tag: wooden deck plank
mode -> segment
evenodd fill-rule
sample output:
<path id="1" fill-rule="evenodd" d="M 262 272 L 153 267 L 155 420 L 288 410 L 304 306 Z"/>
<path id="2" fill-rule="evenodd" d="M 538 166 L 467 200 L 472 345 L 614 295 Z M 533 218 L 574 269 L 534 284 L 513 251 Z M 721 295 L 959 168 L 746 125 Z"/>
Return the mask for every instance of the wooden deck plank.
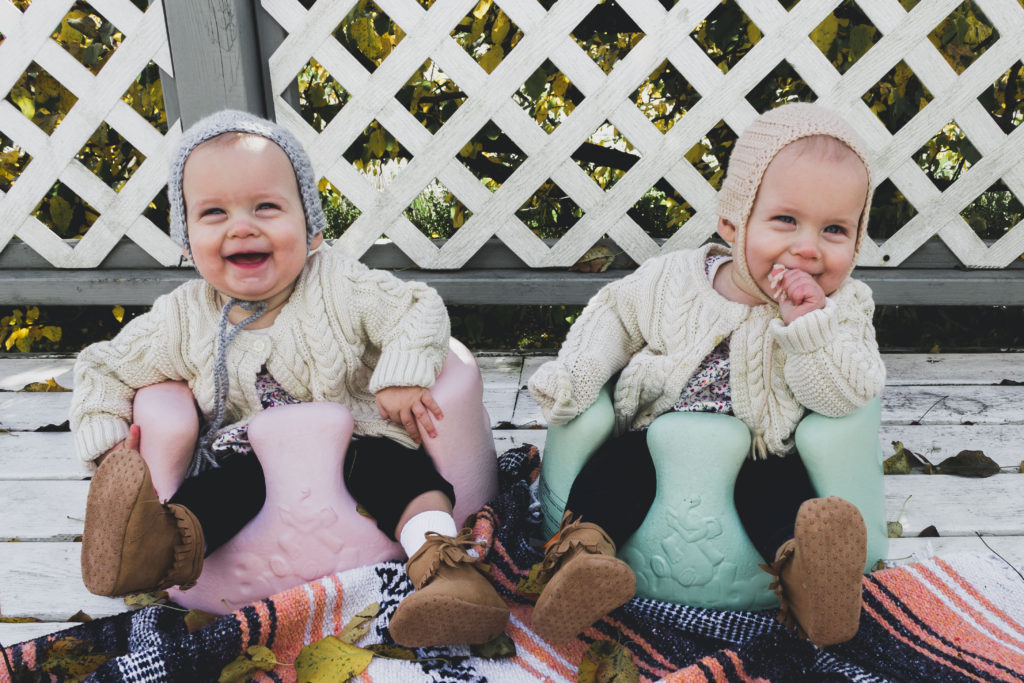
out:
<path id="1" fill-rule="evenodd" d="M 0 429 L 15 431 L 35 431 L 41 428 L 60 428 L 67 422 L 71 398 L 71 392 L 42 393 L 0 392 Z"/>
<path id="2" fill-rule="evenodd" d="M 901 441 L 907 449 L 922 455 L 936 465 L 944 459 L 955 455 L 962 450 L 980 450 L 1003 467 L 1020 467 L 1024 462 L 1024 425 L 916 425 L 897 424 L 882 426 L 879 436 L 885 458 L 894 454 L 893 441 Z"/>
<path id="3" fill-rule="evenodd" d="M 961 353 L 939 354 L 899 354 L 882 354 L 887 371 L 887 385 L 998 385 L 1004 380 L 1024 382 L 1024 353 L 1000 353 L 978 354 Z"/>
<path id="4" fill-rule="evenodd" d="M 86 467 L 75 455 L 71 432 L 13 432 L 0 434 L 0 480 L 49 480 L 53 479 L 80 480 L 89 475 Z"/>
<path id="5" fill-rule="evenodd" d="M 73 367 L 76 360 L 72 357 L 47 357 L 9 358 L 0 358 L 0 391 L 17 391 L 29 384 L 35 382 L 44 382 L 52 377 L 61 386 L 68 389 L 73 389 Z"/>

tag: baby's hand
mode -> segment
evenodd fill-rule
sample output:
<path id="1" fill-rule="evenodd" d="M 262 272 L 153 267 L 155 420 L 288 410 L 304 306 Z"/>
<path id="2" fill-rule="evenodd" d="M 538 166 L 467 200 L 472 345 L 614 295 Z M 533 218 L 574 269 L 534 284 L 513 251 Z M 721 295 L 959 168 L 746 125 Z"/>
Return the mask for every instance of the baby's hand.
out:
<path id="1" fill-rule="evenodd" d="M 823 290 L 809 273 L 796 269 L 788 269 L 783 266 L 776 264 L 769 275 L 773 295 L 778 303 L 783 321 L 787 324 L 811 311 L 824 308 L 826 300 L 826 296 Z"/>
<path id="2" fill-rule="evenodd" d="M 130 433 L 124 440 L 115 445 L 107 451 L 96 458 L 96 465 L 98 466 L 109 455 L 120 450 L 139 451 L 140 445 L 140 439 L 141 429 L 139 425 L 133 424 L 130 427 Z"/>
<path id="3" fill-rule="evenodd" d="M 399 387 L 394 386 L 382 389 L 376 393 L 376 403 L 381 417 L 403 425 L 415 443 L 422 443 L 421 429 L 432 438 L 437 436 L 431 414 L 438 419 L 443 419 L 443 412 L 427 388 L 412 386 Z"/>

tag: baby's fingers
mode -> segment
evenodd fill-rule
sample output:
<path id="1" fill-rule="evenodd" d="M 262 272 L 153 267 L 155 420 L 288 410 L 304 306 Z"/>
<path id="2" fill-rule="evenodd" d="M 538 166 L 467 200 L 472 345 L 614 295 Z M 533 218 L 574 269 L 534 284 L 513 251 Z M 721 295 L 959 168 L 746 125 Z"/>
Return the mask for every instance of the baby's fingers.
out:
<path id="1" fill-rule="evenodd" d="M 400 422 L 415 443 L 420 443 L 421 439 L 416 417 L 412 409 L 402 409 L 400 416 Z"/>
<path id="2" fill-rule="evenodd" d="M 432 395 L 430 391 L 425 389 L 420 398 L 423 405 L 435 416 L 439 419 L 443 419 L 444 415 L 442 410 Z"/>
<path id="3" fill-rule="evenodd" d="M 429 437 L 436 438 L 437 434 L 431 416 L 431 411 L 425 406 L 425 402 L 417 402 L 412 406 L 412 410 L 421 429 L 426 432 Z"/>

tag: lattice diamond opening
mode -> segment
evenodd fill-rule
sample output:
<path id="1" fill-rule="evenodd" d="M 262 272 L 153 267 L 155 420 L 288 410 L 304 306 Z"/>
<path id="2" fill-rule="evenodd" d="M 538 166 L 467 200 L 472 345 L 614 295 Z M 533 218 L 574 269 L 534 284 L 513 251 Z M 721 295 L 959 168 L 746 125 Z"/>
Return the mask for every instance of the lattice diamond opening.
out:
<path id="1" fill-rule="evenodd" d="M 453 80 L 428 58 L 413 74 L 407 82 L 395 95 L 396 99 L 422 124 L 432 133 L 437 132 L 466 100 L 466 95 Z"/>
<path id="2" fill-rule="evenodd" d="M 602 0 L 592 10 L 571 32 L 573 39 L 606 74 L 634 48 L 645 35 L 635 21 L 612 0 Z"/>
<path id="3" fill-rule="evenodd" d="M 341 236 L 362 213 L 359 208 L 346 197 L 326 178 L 320 178 L 318 185 L 321 202 L 327 223 L 324 233 L 325 239 L 335 239 Z"/>
<path id="4" fill-rule="evenodd" d="M 978 99 L 1005 133 L 1011 133 L 1024 119 L 1024 62 L 1019 60 L 989 87 Z"/>
<path id="5" fill-rule="evenodd" d="M 120 190 L 145 160 L 145 156 L 113 128 L 103 121 L 90 138 L 76 155 L 76 159 L 89 169 L 107 185 L 116 191 Z"/>
<path id="6" fill-rule="evenodd" d="M 316 131 L 322 132 L 347 103 L 350 99 L 350 95 L 336 79 L 314 58 L 310 58 L 298 73 L 293 82 L 297 87 L 299 95 L 299 104 L 298 111 L 304 120 Z"/>
<path id="7" fill-rule="evenodd" d="M 931 94 L 906 63 L 902 60 L 868 91 L 862 96 L 862 100 L 870 107 L 890 132 L 894 134 L 933 99 Z"/>
<path id="8" fill-rule="evenodd" d="M 491 73 L 518 43 L 524 34 L 505 12 L 492 0 L 481 0 L 451 31 L 450 35 L 487 73 Z"/>
<path id="9" fill-rule="evenodd" d="M 654 185 L 626 212 L 651 238 L 668 238 L 681 226 L 695 214 L 695 210 L 675 189 L 667 180 L 661 179 Z"/>
<path id="10" fill-rule="evenodd" d="M 166 134 L 168 129 L 162 89 L 160 68 L 151 60 L 120 98 L 162 134 Z"/>
<path id="11" fill-rule="evenodd" d="M 761 38 L 761 31 L 733 0 L 722 0 L 718 7 L 699 23 L 690 35 L 724 74 L 734 67 L 739 61 Z"/>
<path id="12" fill-rule="evenodd" d="M 572 156 L 573 160 L 604 190 L 610 190 L 640 158 L 640 154 L 627 138 L 606 120 L 594 133 L 576 149 Z"/>
<path id="13" fill-rule="evenodd" d="M 662 133 L 666 132 L 700 100 L 700 95 L 680 73 L 670 61 L 665 60 L 646 78 L 630 96 L 631 100 L 637 107 Z"/>
<path id="14" fill-rule="evenodd" d="M 169 208 L 169 204 L 166 191 L 162 190 L 155 195 L 147 206 L 143 211 L 143 216 L 152 222 L 152 224 L 166 234 L 170 235 Z"/>
<path id="15" fill-rule="evenodd" d="M 387 186 L 390 182 L 413 157 L 383 125 L 375 119 L 366 127 L 342 156 L 358 170 L 371 178 L 374 185 L 379 189 Z"/>
<path id="16" fill-rule="evenodd" d="M 951 121 L 922 146 L 914 155 L 914 160 L 940 190 L 945 190 L 966 170 L 980 159 L 981 155 L 955 121 Z"/>
<path id="17" fill-rule="evenodd" d="M 892 236 L 919 212 L 890 179 L 886 179 L 876 187 L 873 196 L 869 217 L 868 233 L 871 238 L 884 240 Z M 883 261 L 889 261 L 888 256 L 883 256 Z"/>
<path id="18" fill-rule="evenodd" d="M 747 101 L 760 113 L 789 102 L 808 102 L 816 100 L 816 95 L 803 79 L 787 61 L 783 60 L 756 85 L 746 96 Z"/>
<path id="19" fill-rule="evenodd" d="M 66 114 L 77 101 L 77 97 L 64 87 L 61 83 L 35 62 L 31 62 L 27 69 L 22 74 L 5 99 L 20 109 L 22 113 L 46 133 L 51 134 L 61 122 Z"/>
<path id="20" fill-rule="evenodd" d="M 48 227 L 61 238 L 73 238 L 85 235 L 88 230 L 99 217 L 99 212 L 76 194 L 67 186 L 58 180 L 32 211 L 32 215 Z"/>
<path id="21" fill-rule="evenodd" d="M 368 72 L 374 72 L 405 36 L 405 32 L 374 2 L 360 2 L 342 21 L 332 34 L 338 41 Z"/>
<path id="22" fill-rule="evenodd" d="M 100 71 L 108 59 L 123 41 L 123 36 L 117 28 L 92 7 L 89 3 L 77 0 L 51 35 L 54 40 L 86 67 L 95 74 Z"/>
<path id="23" fill-rule="evenodd" d="M 529 114 L 546 132 L 551 133 L 562 123 L 583 100 L 584 96 L 558 68 L 549 60 L 545 60 L 512 96 L 513 100 Z"/>
<path id="24" fill-rule="evenodd" d="M 434 179 L 403 212 L 404 216 L 414 224 L 420 232 L 432 239 L 447 239 L 472 216 L 472 212 L 439 180 Z"/>
<path id="25" fill-rule="evenodd" d="M 719 121 L 707 134 L 686 153 L 685 157 L 715 190 L 719 190 L 724 177 L 729 154 L 738 136 L 732 130 L 724 121 Z"/>
<path id="26" fill-rule="evenodd" d="M 527 158 L 525 153 L 492 121 L 488 121 L 470 140 L 457 155 L 457 159 L 492 192 L 498 189 L 502 184 Z"/>
<path id="27" fill-rule="evenodd" d="M 998 180 L 976 198 L 959 213 L 967 223 L 981 239 L 999 239 L 1024 219 L 1024 206 L 1016 196 L 1005 184 L 1002 180 Z"/>
<path id="28" fill-rule="evenodd" d="M 999 38 L 998 30 L 991 24 L 979 8 L 971 1 L 967 0 L 954 9 L 928 36 L 933 45 L 937 48 L 949 64 L 958 74 L 962 73 Z"/>
<path id="29" fill-rule="evenodd" d="M 537 235 L 543 238 L 558 238 L 563 236 L 583 217 L 584 211 L 556 184 L 549 177 L 516 212 L 515 216 Z"/>
<path id="30" fill-rule="evenodd" d="M 0 131 L 0 191 L 7 193 L 32 160 L 32 156 Z"/>
<path id="31" fill-rule="evenodd" d="M 877 41 L 880 37 L 879 31 L 853 0 L 843 0 L 810 34 L 812 41 L 842 75 L 867 52 Z"/>

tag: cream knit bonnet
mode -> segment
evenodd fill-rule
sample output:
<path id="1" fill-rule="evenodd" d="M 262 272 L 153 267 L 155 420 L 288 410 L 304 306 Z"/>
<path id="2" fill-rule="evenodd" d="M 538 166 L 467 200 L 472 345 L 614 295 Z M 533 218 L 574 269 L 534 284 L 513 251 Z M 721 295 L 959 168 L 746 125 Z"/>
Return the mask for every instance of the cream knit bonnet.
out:
<path id="1" fill-rule="evenodd" d="M 820 105 L 809 103 L 793 103 L 781 106 L 759 116 L 740 135 L 729 158 L 727 172 L 718 196 L 718 214 L 736 227 L 736 235 L 732 251 L 738 274 L 750 293 L 754 293 L 767 303 L 775 303 L 755 282 L 749 272 L 745 256 L 746 225 L 764 173 L 775 156 L 787 145 L 801 138 L 819 135 L 830 136 L 844 143 L 861 159 L 868 174 L 868 189 L 857 233 L 854 261 L 866 232 L 869 209 L 873 192 L 870 166 L 867 158 L 866 147 L 859 135 L 836 113 Z"/>

